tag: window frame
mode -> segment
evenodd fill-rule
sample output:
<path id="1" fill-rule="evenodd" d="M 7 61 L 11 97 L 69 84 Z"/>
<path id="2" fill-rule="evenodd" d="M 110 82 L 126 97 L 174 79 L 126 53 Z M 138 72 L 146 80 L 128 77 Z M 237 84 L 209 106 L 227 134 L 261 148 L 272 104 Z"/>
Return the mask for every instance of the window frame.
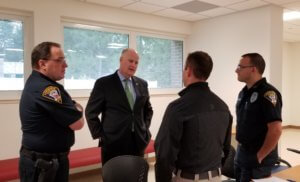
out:
<path id="1" fill-rule="evenodd" d="M 31 50 L 33 46 L 33 23 L 32 14 L 28 12 L 25 12 L 0 9 L 0 19 L 2 20 L 17 21 L 22 21 L 23 25 L 23 37 L 24 57 L 24 61 L 23 65 L 24 65 L 23 70 L 24 72 L 23 82 L 24 86 L 28 78 L 32 70 L 31 67 Z M 0 90 L 0 101 L 5 103 L 11 101 L 20 99 L 23 89 L 21 90 Z"/>
<path id="2" fill-rule="evenodd" d="M 183 41 L 183 51 L 182 70 L 183 70 L 186 54 L 186 40 L 187 36 L 185 35 L 157 31 L 141 29 L 137 28 L 129 27 L 114 25 L 103 23 L 98 23 L 86 21 L 76 20 L 71 19 L 67 18 L 62 18 L 61 24 L 62 34 L 62 46 L 64 46 L 64 41 L 63 43 L 64 37 L 63 33 L 64 31 L 64 27 L 79 28 L 84 28 L 106 32 L 129 34 L 129 48 L 137 49 L 136 40 L 136 36 L 145 36 L 154 38 L 158 38 Z M 184 87 L 182 82 L 182 88 L 149 88 L 150 95 L 173 95 L 178 93 Z M 92 89 L 66 89 L 73 97 L 81 98 L 79 97 L 89 97 Z M 64 79 L 60 83 L 64 84 Z"/>

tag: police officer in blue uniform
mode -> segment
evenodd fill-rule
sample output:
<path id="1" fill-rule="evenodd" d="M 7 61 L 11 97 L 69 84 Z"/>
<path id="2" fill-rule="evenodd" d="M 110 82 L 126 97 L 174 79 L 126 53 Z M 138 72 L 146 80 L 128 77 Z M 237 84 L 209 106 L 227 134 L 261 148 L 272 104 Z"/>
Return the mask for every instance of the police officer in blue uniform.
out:
<path id="1" fill-rule="evenodd" d="M 33 70 L 25 85 L 20 102 L 20 116 L 22 128 L 22 146 L 20 151 L 19 172 L 21 182 L 50 182 L 54 181 L 59 182 L 67 182 L 69 174 L 69 166 L 68 155 L 70 148 L 74 143 L 74 130 L 78 130 L 82 128 L 84 124 L 82 113 L 83 109 L 81 105 L 72 100 L 70 96 L 65 90 L 63 86 L 56 82 L 64 78 L 65 70 L 67 66 L 63 52 L 59 44 L 51 42 L 43 42 L 36 46 L 32 52 L 31 58 Z"/>
<path id="2" fill-rule="evenodd" d="M 275 87 L 267 83 L 266 79 L 262 77 L 265 67 L 265 62 L 262 56 L 257 53 L 249 53 L 244 55 L 243 55 L 237 68 L 236 71 L 239 81 L 246 83 L 246 85 L 239 94 L 236 109 L 237 118 L 236 137 L 238 144 L 235 162 L 235 173 L 237 181 L 248 182 L 254 179 L 264 178 L 270 176 L 272 167 L 274 166 L 278 158 L 277 144 L 281 134 L 281 125 L 282 121 L 281 114 L 282 102 L 281 95 Z"/>

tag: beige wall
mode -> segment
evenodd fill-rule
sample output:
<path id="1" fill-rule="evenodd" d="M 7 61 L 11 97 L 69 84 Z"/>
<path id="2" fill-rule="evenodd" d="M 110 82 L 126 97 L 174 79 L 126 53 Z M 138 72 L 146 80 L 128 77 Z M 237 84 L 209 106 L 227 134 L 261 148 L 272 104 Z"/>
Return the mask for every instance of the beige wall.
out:
<path id="1" fill-rule="evenodd" d="M 300 90 L 300 86 L 299 82 L 300 74 L 299 69 L 300 71 L 300 61 L 299 63 L 300 55 L 300 43 L 289 43 L 285 42 L 283 45 L 283 89 L 282 93 L 283 97 L 283 101 L 285 112 L 284 112 L 287 124 L 299 126 L 300 124 L 300 119 L 298 114 L 299 110 L 300 97 L 299 96 Z"/>
<path id="2" fill-rule="evenodd" d="M 281 19 L 278 20 L 278 16 L 281 12 L 281 9 L 274 7 L 265 7 L 215 18 L 194 23 L 186 22 L 155 16 L 132 12 L 101 6 L 93 6 L 84 4 L 79 1 L 63 0 L 0 0 L 0 10 L 18 9 L 31 13 L 33 17 L 32 25 L 34 33 L 33 36 L 33 44 L 35 45 L 42 41 L 50 40 L 62 43 L 62 29 L 61 20 L 65 18 L 77 21 L 89 21 L 89 23 L 101 24 L 109 26 L 121 26 L 125 29 L 138 29 L 146 32 L 153 31 L 168 35 L 178 35 L 182 37 L 188 37 L 185 52 L 190 52 L 196 50 L 204 50 L 211 54 L 214 61 L 214 70 L 209 80 L 211 88 L 227 102 L 231 109 L 233 116 L 235 111 L 234 107 L 238 91 L 242 88 L 243 84 L 236 81 L 235 69 L 241 54 L 252 51 L 260 52 L 266 58 L 268 66 L 266 73 L 267 78 L 271 80 L 274 78 L 279 82 L 275 84 L 280 86 L 282 80 L 277 80 L 277 70 L 274 74 L 270 69 L 278 69 L 281 65 L 281 43 L 279 40 L 282 35 Z M 0 160 L 3 159 L 18 156 L 18 151 L 20 146 L 21 134 L 18 107 L 19 99 L 7 101 L 0 101 L 0 111 L 2 128 L 0 126 Z M 179 89 L 169 94 L 157 94 L 156 91 L 151 91 L 151 100 L 154 110 L 154 116 L 152 121 L 151 130 L 154 139 L 157 132 L 166 107 L 170 102 L 178 97 L 176 93 Z M 72 149 L 96 146 L 98 141 L 93 141 L 86 124 L 83 130 L 76 132 L 76 142 Z M 88 97 L 80 97 L 80 92 L 76 92 L 76 99 L 85 107 Z M 279 29 L 279 31 L 271 31 L 275 28 Z M 282 79 L 281 74 L 279 69 L 279 77 Z M 269 60 L 273 61 L 271 65 Z"/>
<path id="3" fill-rule="evenodd" d="M 119 10 L 107 7 L 87 5 L 78 1 L 64 0 L 4 0 L 0 0 L 0 11 L 5 12 L 12 10 L 26 11 L 26 14 L 33 14 L 33 44 L 35 45 L 43 41 L 54 41 L 62 43 L 62 28 L 61 19 L 67 19 L 77 21 L 83 21 L 87 20 L 90 24 L 101 24 L 109 26 L 121 26 L 124 30 L 128 29 L 133 30 L 137 29 L 143 32 L 156 32 L 162 35 L 179 36 L 183 37 L 189 34 L 191 30 L 191 23 L 155 16 L 132 12 L 124 10 Z M 21 129 L 19 118 L 19 99 L 12 99 L 8 101 L 0 101 L 0 114 L 2 127 L 0 127 L 0 144 L 1 148 L 0 155 L 0 160 L 3 159 L 18 156 L 18 151 L 20 147 L 21 139 Z M 154 114 L 152 122 L 151 129 L 154 138 L 160 125 L 161 119 L 164 111 L 168 103 L 177 98 L 177 93 L 178 89 L 167 95 L 156 94 L 156 92 L 152 91 L 151 101 L 154 109 Z M 76 142 L 72 149 L 96 146 L 98 142 L 92 140 L 86 124 L 83 129 L 76 132 Z M 76 99 L 85 107 L 88 97 L 80 97 L 80 92 L 71 92 L 72 96 L 76 95 Z M 2 96 L 7 96 L 3 98 L 20 97 L 20 92 L 15 93 L 5 92 L 1 92 Z M 84 95 L 89 95 L 85 93 Z"/>
<path id="4" fill-rule="evenodd" d="M 244 85 L 244 84 L 237 81 L 235 70 L 241 56 L 242 55 L 249 52 L 258 52 L 265 58 L 267 66 L 264 75 L 273 84 L 275 84 L 278 89 L 281 90 L 282 34 L 282 21 L 281 17 L 282 13 L 282 9 L 277 7 L 270 6 L 250 10 L 238 13 L 206 20 L 195 23 L 192 30 L 192 34 L 188 39 L 188 50 L 202 50 L 207 51 L 211 55 L 214 62 L 214 68 L 209 80 L 211 88 L 228 104 L 234 117 L 235 115 L 235 105 L 238 93 Z M 273 31 L 274 27 L 279 30 Z M 269 71 L 273 69 L 277 71 Z"/>

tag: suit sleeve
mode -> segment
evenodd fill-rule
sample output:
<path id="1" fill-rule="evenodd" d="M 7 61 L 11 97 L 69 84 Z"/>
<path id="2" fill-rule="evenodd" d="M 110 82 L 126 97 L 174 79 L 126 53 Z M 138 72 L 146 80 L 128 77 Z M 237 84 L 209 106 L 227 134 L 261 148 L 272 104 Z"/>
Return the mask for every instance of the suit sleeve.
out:
<path id="1" fill-rule="evenodd" d="M 144 106 L 144 120 L 147 127 L 148 128 L 150 127 L 151 121 L 153 115 L 153 111 L 152 106 L 150 102 L 150 98 L 148 88 L 147 82 L 146 84 L 146 89 L 147 95 L 148 97 Z"/>
<path id="2" fill-rule="evenodd" d="M 86 107 L 85 114 L 89 129 L 93 138 L 93 139 L 100 138 L 101 138 L 102 134 L 102 124 L 100 119 L 99 118 L 99 114 L 102 113 L 105 106 L 105 101 L 104 86 L 103 82 L 100 81 L 102 80 L 97 80 L 92 91 Z"/>

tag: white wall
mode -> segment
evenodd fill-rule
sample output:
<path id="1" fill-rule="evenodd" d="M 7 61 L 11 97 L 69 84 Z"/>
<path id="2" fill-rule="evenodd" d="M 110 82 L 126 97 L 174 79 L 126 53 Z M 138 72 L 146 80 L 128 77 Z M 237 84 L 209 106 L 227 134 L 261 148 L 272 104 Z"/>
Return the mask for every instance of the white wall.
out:
<path id="1" fill-rule="evenodd" d="M 229 106 L 234 117 L 235 115 L 235 105 L 238 93 L 245 84 L 237 81 L 235 70 L 237 65 L 239 62 L 241 55 L 251 52 L 259 52 L 265 59 L 267 65 L 264 76 L 281 90 L 281 70 L 277 70 L 281 68 L 282 38 L 282 9 L 277 7 L 269 6 L 229 15 L 206 20 L 195 23 L 193 27 L 191 36 L 188 39 L 188 51 L 201 50 L 206 51 L 211 55 L 214 62 L 214 66 L 213 71 L 208 81 L 210 82 L 210 86 Z M 270 72 L 270 68 L 276 69 L 276 73 Z M 272 30 L 276 28 L 276 32 Z"/>
<path id="2" fill-rule="evenodd" d="M 299 107 L 300 99 L 299 95 L 300 91 L 300 86 L 299 82 L 300 74 L 299 69 L 300 71 L 300 64 L 299 60 L 300 56 L 300 43 L 290 43 L 284 42 L 283 47 L 283 60 L 284 64 L 283 65 L 283 91 L 282 93 L 284 101 L 283 104 L 287 114 L 285 116 L 288 124 L 293 125 L 299 126 L 300 125 L 300 121 L 298 113 L 299 111 Z"/>

